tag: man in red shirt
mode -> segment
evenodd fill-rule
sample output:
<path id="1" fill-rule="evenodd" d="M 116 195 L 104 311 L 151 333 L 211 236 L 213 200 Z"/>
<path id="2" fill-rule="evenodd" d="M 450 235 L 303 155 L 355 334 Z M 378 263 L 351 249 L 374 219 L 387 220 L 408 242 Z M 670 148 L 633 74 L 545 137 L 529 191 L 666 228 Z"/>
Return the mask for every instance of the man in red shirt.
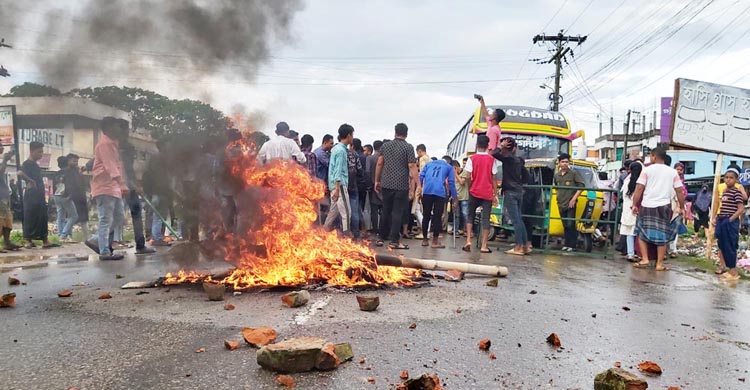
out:
<path id="1" fill-rule="evenodd" d="M 471 233 L 477 207 L 482 206 L 481 216 L 482 238 L 480 253 L 492 253 L 488 246 L 488 239 L 490 227 L 490 215 L 493 203 L 496 198 L 496 184 L 495 175 L 497 174 L 499 162 L 487 153 L 487 149 L 489 144 L 489 138 L 485 135 L 479 135 L 477 139 L 477 152 L 468 159 L 464 170 L 470 173 L 469 182 L 469 213 L 466 228 L 467 235 L 466 243 L 462 249 L 462 251 L 471 252 Z"/>

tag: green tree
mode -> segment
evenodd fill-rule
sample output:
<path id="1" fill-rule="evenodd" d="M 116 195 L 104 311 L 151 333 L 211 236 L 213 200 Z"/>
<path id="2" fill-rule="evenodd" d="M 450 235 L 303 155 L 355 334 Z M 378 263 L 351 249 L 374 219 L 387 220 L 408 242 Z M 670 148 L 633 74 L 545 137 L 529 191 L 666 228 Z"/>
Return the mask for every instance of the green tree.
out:
<path id="1" fill-rule="evenodd" d="M 60 96 L 62 95 L 61 91 L 53 87 L 29 82 L 22 83 L 24 84 L 14 86 L 10 89 L 9 93 L 3 96 L 10 97 L 30 97 L 53 96 Z"/>

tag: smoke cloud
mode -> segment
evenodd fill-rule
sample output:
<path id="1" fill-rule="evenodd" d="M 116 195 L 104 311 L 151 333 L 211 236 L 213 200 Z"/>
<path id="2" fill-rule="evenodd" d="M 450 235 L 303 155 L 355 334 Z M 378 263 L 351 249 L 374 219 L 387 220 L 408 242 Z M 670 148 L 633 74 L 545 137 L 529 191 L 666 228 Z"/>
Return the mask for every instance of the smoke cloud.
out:
<path id="1" fill-rule="evenodd" d="M 46 12 L 47 27 L 38 37 L 37 46 L 44 49 L 36 59 L 47 83 L 61 87 L 73 86 L 84 76 L 108 76 L 134 82 L 141 80 L 157 82 L 164 78 L 190 81 L 196 78 L 225 73 L 244 81 L 252 82 L 256 78 L 258 68 L 269 59 L 273 42 L 288 43 L 291 39 L 290 29 L 294 16 L 303 6 L 302 0 L 189 0 L 175 1 L 153 0 L 90 0 L 74 9 L 59 9 Z"/>

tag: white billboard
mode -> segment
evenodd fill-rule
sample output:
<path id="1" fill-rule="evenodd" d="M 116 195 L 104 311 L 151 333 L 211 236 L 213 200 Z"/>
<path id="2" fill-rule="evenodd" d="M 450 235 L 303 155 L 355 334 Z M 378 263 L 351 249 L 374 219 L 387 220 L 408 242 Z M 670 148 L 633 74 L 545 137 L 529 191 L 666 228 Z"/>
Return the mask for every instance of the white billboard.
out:
<path id="1" fill-rule="evenodd" d="M 675 91 L 673 117 L 673 125 L 671 133 L 671 143 L 677 145 L 714 152 L 740 156 L 750 157 L 750 90 L 705 82 L 686 79 L 677 79 L 675 83 Z"/>

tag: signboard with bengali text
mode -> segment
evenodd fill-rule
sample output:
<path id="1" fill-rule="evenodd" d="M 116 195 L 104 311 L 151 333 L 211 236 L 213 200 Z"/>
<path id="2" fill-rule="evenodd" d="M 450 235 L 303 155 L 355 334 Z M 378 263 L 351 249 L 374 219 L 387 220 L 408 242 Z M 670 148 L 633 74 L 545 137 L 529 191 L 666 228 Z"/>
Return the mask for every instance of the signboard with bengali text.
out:
<path id="1" fill-rule="evenodd" d="M 0 143 L 5 146 L 14 144 L 14 137 L 13 106 L 0 106 Z"/>
<path id="2" fill-rule="evenodd" d="M 674 111 L 672 115 L 671 144 L 702 150 L 745 157 L 750 157 L 750 90 L 735 87 L 685 79 L 676 79 L 675 84 Z"/>

